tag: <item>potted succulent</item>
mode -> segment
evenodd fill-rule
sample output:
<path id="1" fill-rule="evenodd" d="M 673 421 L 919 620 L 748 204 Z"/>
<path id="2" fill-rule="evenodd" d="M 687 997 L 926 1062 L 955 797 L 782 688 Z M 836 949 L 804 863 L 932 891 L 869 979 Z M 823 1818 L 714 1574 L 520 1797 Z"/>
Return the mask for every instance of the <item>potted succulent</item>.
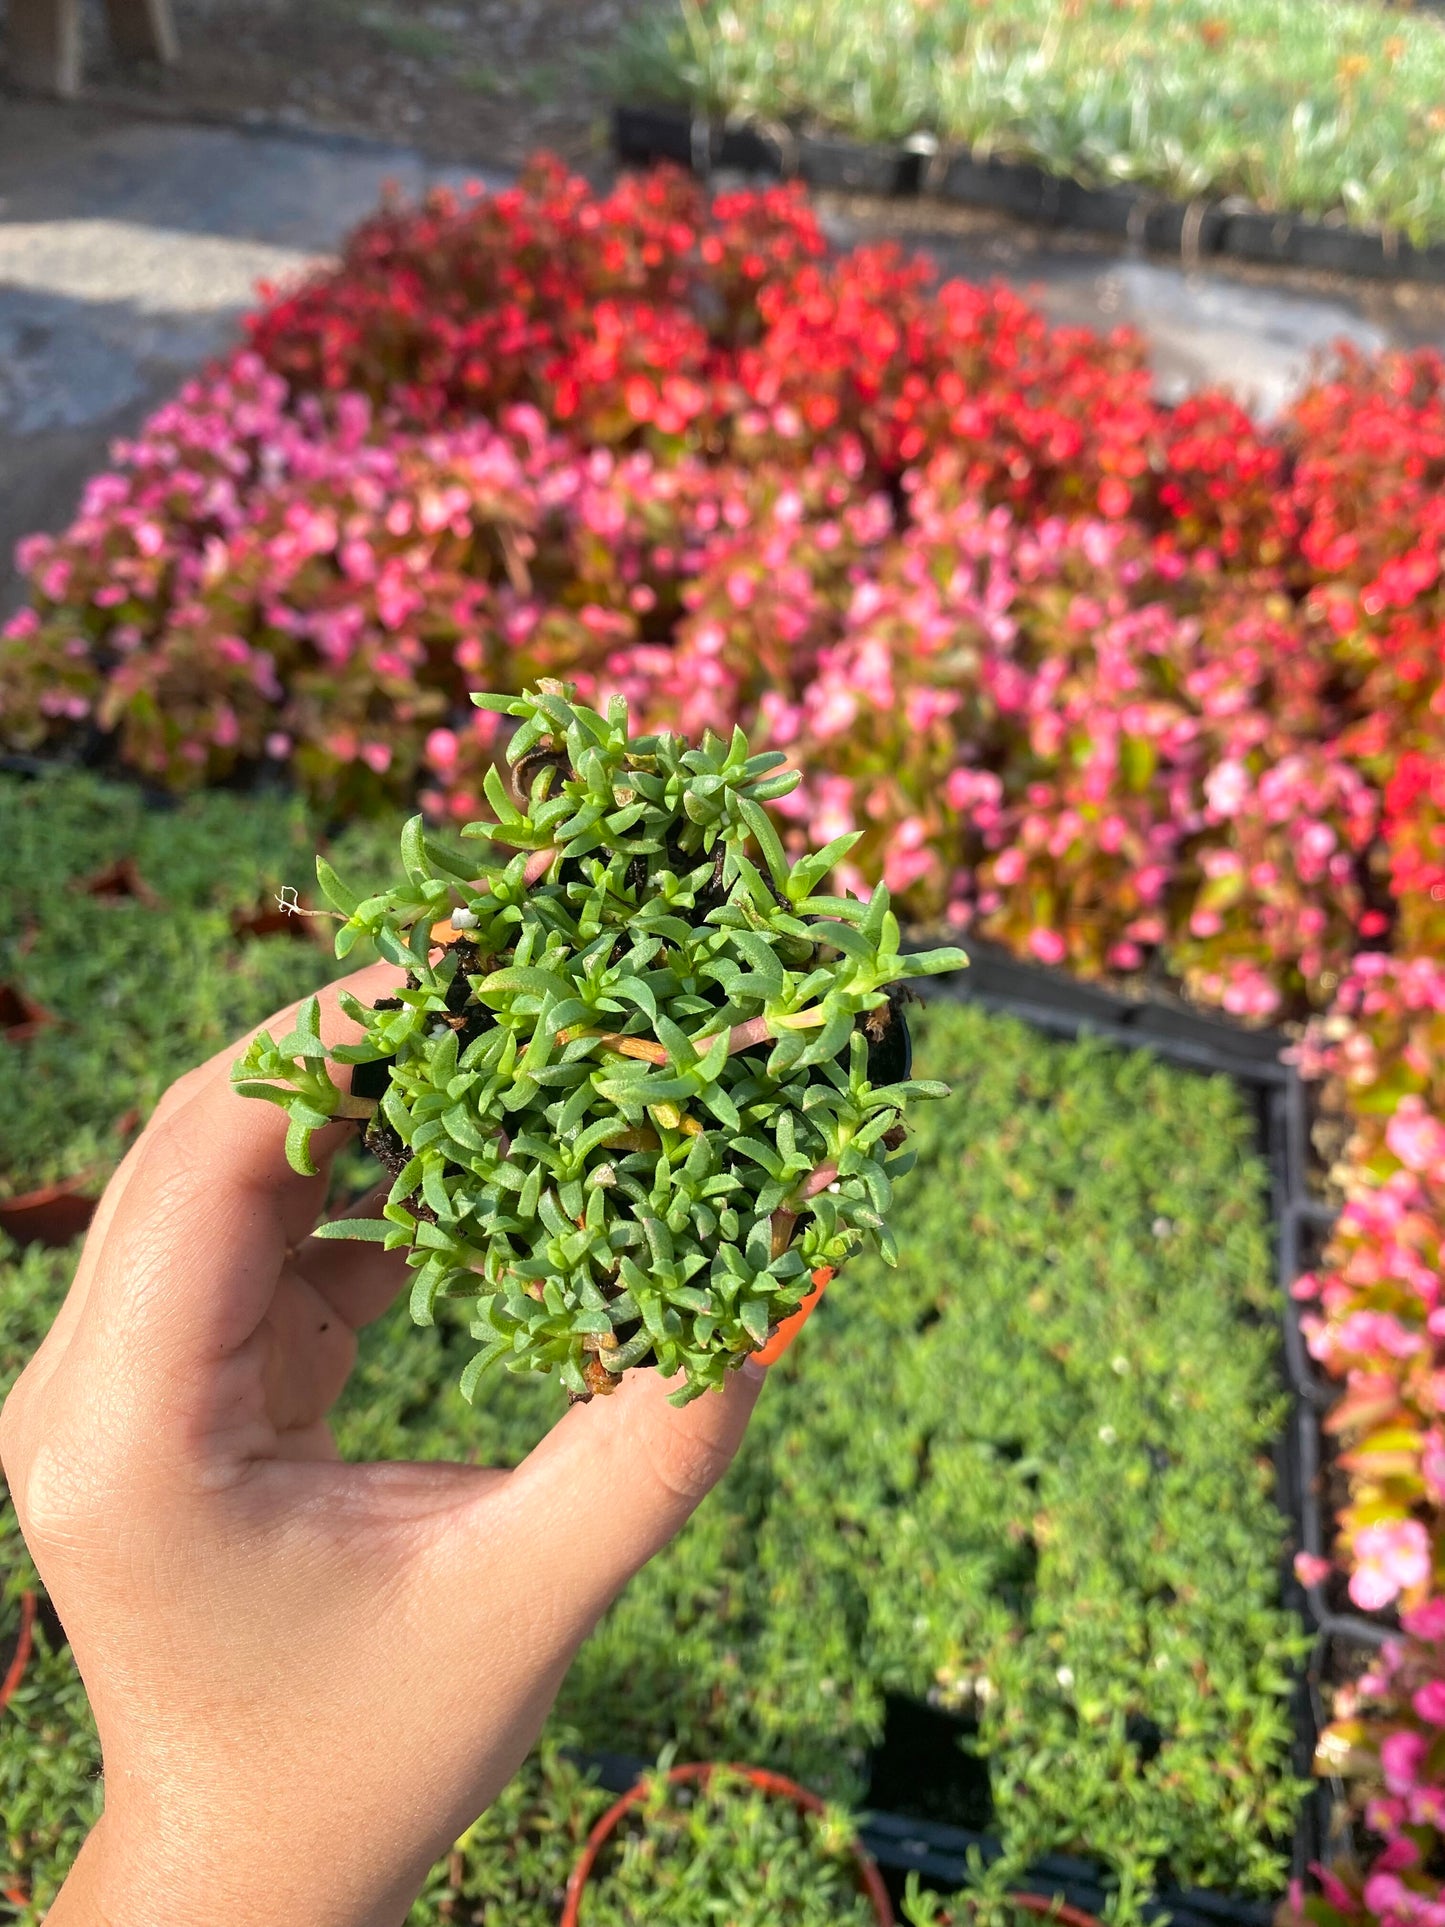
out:
<path id="1" fill-rule="evenodd" d="M 671 733 L 632 738 L 620 698 L 603 715 L 576 702 L 567 685 L 545 682 L 522 696 L 473 699 L 516 723 L 507 750 L 513 792 L 493 768 L 484 785 L 496 818 L 461 832 L 487 845 L 482 861 L 442 846 L 415 817 L 401 835 L 403 882 L 358 896 L 319 859 L 320 885 L 339 913 L 338 957 L 365 937 L 407 973 L 396 993 L 370 1007 L 343 995 L 361 1039 L 327 1049 L 313 1000 L 284 1039 L 260 1034 L 234 1070 L 237 1089 L 289 1112 L 288 1156 L 309 1172 L 313 1133 L 335 1119 L 354 1118 L 393 1181 L 381 1218 L 322 1226 L 323 1235 L 371 1238 L 408 1254 L 414 1316 L 429 1323 L 439 1297 L 475 1299 L 478 1349 L 462 1380 L 468 1397 L 488 1365 L 559 1374 L 575 1399 L 613 1391 L 626 1369 L 651 1365 L 682 1377 L 677 1403 L 698 1396 L 767 1345 L 860 1244 L 895 1258 L 886 1219 L 894 1178 L 908 1166 L 902 1111 L 909 1098 L 946 1095 L 943 1085 L 913 1082 L 900 990 L 905 980 L 963 965 L 957 949 L 905 955 L 884 888 L 866 902 L 819 892 L 855 839 L 845 836 L 791 864 L 765 806 L 796 785 L 778 752 L 753 755 L 742 731 L 692 747 Z M 349 1090 L 332 1080 L 330 1065 L 350 1068 Z"/>
<path id="2" fill-rule="evenodd" d="M 569 1881 L 560 1927 L 690 1927 L 695 1921 L 725 1918 L 734 1927 L 893 1927 L 892 1907 L 881 1874 L 863 1849 L 847 1815 L 778 1773 L 729 1765 L 696 1764 L 662 1769 L 643 1778 L 595 1824 Z"/>

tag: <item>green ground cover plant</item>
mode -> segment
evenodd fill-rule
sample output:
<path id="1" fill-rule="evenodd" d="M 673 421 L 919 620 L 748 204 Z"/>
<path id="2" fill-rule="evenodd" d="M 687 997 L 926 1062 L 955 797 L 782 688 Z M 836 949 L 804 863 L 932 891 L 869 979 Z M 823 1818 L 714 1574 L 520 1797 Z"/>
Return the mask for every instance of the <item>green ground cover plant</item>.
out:
<path id="1" fill-rule="evenodd" d="M 717 1771 L 703 1787 L 669 1785 L 662 1772 L 649 1777 L 645 1799 L 623 1819 L 600 1856 L 581 1905 L 581 1927 L 694 1927 L 711 1921 L 731 1927 L 871 1927 L 877 1915 L 858 1883 L 854 1825 L 844 1811 L 802 1812 L 780 1797 L 758 1791 L 741 1775 Z"/>
<path id="2" fill-rule="evenodd" d="M 945 0 L 924 6 L 911 0 L 678 0 L 669 8 L 645 11 L 628 30 L 618 62 L 620 97 L 687 101 L 734 118 L 844 132 L 869 141 L 899 141 L 923 134 L 1005 158 L 1027 160 L 1093 185 L 1138 184 L 1183 199 L 1239 195 L 1264 208 L 1400 229 L 1419 242 L 1445 235 L 1445 33 L 1440 22 L 1350 0 L 1313 8 L 1288 0 Z"/>
<path id="3" fill-rule="evenodd" d="M 1012 1896 L 1019 1890 L 1028 1891 L 1026 1869 L 1007 1854 L 985 1866 L 976 1850 L 970 1853 L 973 1874 L 963 1890 L 944 1896 L 925 1886 L 917 1873 L 909 1873 L 899 1917 L 906 1927 L 1038 1927 L 1039 1920 L 1051 1917 L 1017 1904 Z"/>
<path id="4" fill-rule="evenodd" d="M 1064 1046 L 964 1005 L 931 1004 L 914 1017 L 918 1049 L 953 1089 L 919 1116 L 896 1271 L 867 1256 L 851 1263 L 771 1379 L 738 1464 L 674 1546 L 635 1580 L 579 1656 L 558 1707 L 552 1738 L 653 1758 L 670 1742 L 682 1758 L 742 1759 L 776 1767 L 838 1801 L 860 1798 L 889 1689 L 933 1698 L 967 1715 L 1014 1865 L 1046 1849 L 1100 1852 L 1120 1882 L 1115 1917 L 1130 1923 L 1162 1866 L 1178 1881 L 1259 1894 L 1280 1892 L 1297 1790 L 1289 1771 L 1288 1672 L 1305 1643 L 1278 1598 L 1285 1529 L 1272 1504 L 1269 1444 L 1281 1424 L 1264 1180 L 1234 1088 L 1090 1045 Z M 344 1456 L 467 1458 L 514 1465 L 566 1407 L 557 1378 L 495 1374 L 471 1408 L 456 1383 L 473 1346 L 464 1308 L 442 1300 L 434 1330 L 416 1334 L 405 1302 L 367 1332 L 335 1425 Z M 435 1877 L 412 1922 L 550 1923 L 578 1842 L 604 1803 L 555 1752 L 534 1761 L 506 1798 L 525 1819 L 525 1853 L 501 1853 L 513 1806 L 495 1809 Z M 0 1256 L 0 1343 L 12 1370 L 29 1350 L 65 1285 L 66 1259 Z M 81 1825 L 95 1794 L 82 1773 L 47 1796 L 54 1811 L 37 1841 Z M 18 1782 L 31 1732 L 0 1720 L 0 1786 Z M 64 1869 L 62 1848 L 37 1846 L 17 1870 L 39 1890 Z"/>
<path id="5" fill-rule="evenodd" d="M 366 1119 L 366 1141 L 394 1180 L 381 1217 L 326 1224 L 321 1231 L 406 1251 L 414 1317 L 430 1324 L 443 1297 L 475 1300 L 477 1350 L 462 1378 L 469 1399 L 488 1366 L 558 1374 L 575 1398 L 611 1393 L 626 1370 L 646 1366 L 684 1377 L 673 1403 L 699 1397 L 761 1348 L 810 1291 L 860 1248 L 896 1260 L 887 1214 L 894 1177 L 909 1169 L 902 1114 L 908 1099 L 946 1096 L 943 1084 L 909 1080 L 894 987 L 965 963 L 957 948 L 905 954 L 885 887 L 866 902 L 818 893 L 855 833 L 791 864 L 765 806 L 798 786 L 780 751 L 751 756 L 746 736 L 630 735 L 626 700 L 615 697 L 605 716 L 574 701 L 568 685 L 545 682 L 522 696 L 473 698 L 518 723 L 505 751 L 516 801 L 494 767 L 485 784 L 496 818 L 463 828 L 484 853 L 449 850 L 412 818 L 401 837 L 402 883 L 363 896 L 320 859 L 317 876 L 341 917 L 339 957 L 365 938 L 407 971 L 405 986 L 372 1007 L 342 993 L 363 1038 L 326 1050 L 314 999 L 280 1040 L 260 1032 L 234 1070 L 237 1091 L 287 1110 L 287 1156 L 309 1173 L 311 1135 L 336 1117 Z M 331 1078 L 328 1060 L 355 1072 L 346 1093 Z"/>
<path id="6" fill-rule="evenodd" d="M 34 1627 L 34 1650 L 22 1680 L 0 1717 L 0 1918 L 36 1919 L 49 1902 L 100 1810 L 99 1746 L 84 1689 L 67 1647 L 54 1641 L 44 1617 Z M 4 1397 L 47 1331 L 74 1273 L 80 1246 L 55 1250 L 17 1247 L 0 1233 L 0 1401 Z M 22 1539 L 4 1481 L 0 1475 L 0 1671 L 15 1648 L 22 1591 L 40 1592 L 39 1582 Z M 38 1910 L 28 1911 L 12 1896 L 19 1891 L 34 1895 Z"/>
<path id="7" fill-rule="evenodd" d="M 0 846 L 5 852 L 6 919 L 0 933 L 0 982 L 15 986 L 55 1018 L 20 1044 L 0 1040 L 0 1194 L 14 1195 L 86 1173 L 97 1187 L 124 1150 L 125 1138 L 175 1077 L 340 969 L 324 946 L 284 934 L 236 935 L 233 920 L 274 908 L 277 892 L 309 885 L 318 827 L 294 799 L 208 794 L 167 810 L 149 810 L 135 788 L 58 770 L 32 781 L 0 775 Z M 380 842 L 394 839 L 394 820 L 348 829 L 340 845 L 356 861 L 373 861 Z M 110 890 L 94 895 L 85 885 L 110 873 Z"/>

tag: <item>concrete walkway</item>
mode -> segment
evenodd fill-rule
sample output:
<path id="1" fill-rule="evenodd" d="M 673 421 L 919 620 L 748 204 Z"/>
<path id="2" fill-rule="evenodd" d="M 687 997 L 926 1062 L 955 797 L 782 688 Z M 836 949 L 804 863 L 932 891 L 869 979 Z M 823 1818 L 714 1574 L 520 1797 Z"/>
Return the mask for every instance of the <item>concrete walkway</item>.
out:
<path id="1" fill-rule="evenodd" d="M 63 526 L 85 476 L 104 464 L 110 439 L 129 430 L 190 371 L 231 342 L 257 281 L 286 278 L 331 252 L 391 181 L 409 196 L 464 174 L 407 149 L 342 138 L 130 119 L 83 103 L 64 107 L 0 95 L 0 610 L 14 602 L 17 586 L 7 567 L 15 540 L 32 529 Z M 1032 291 L 1055 318 L 1106 327 L 1128 319 L 1149 331 L 1162 392 L 1173 397 L 1205 382 L 1228 382 L 1267 410 L 1276 410 L 1303 376 L 1311 353 L 1343 333 L 1367 348 L 1445 338 L 1445 301 L 1434 291 L 1309 287 L 1287 292 L 1240 275 L 1186 275 L 1182 269 L 996 224 L 829 200 L 821 211 L 840 244 L 908 227 L 902 238 L 931 248 L 946 271 L 984 280 L 999 278 Z"/>
<path id="2" fill-rule="evenodd" d="M 290 278 L 333 251 L 348 229 L 374 207 L 386 182 L 413 196 L 439 181 L 464 178 L 459 171 L 431 165 L 415 152 L 364 142 L 123 119 L 94 109 L 15 100 L 0 94 L 0 609 L 13 604 L 16 586 L 8 568 L 15 541 L 27 531 L 64 525 L 86 476 L 104 464 L 111 439 L 131 431 L 186 375 L 230 343 L 260 281 Z"/>

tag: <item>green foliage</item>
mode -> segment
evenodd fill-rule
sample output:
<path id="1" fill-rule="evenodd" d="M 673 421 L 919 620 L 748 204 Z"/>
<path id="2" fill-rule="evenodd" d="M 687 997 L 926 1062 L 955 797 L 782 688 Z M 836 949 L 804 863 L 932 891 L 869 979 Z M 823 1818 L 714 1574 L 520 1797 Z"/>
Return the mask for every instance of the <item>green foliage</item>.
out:
<path id="1" fill-rule="evenodd" d="M 54 1645 L 44 1621 L 36 1625 L 33 1655 L 0 1724 L 0 1894 L 20 1879 L 36 1901 L 35 1913 L 20 1909 L 20 1919 L 36 1918 L 53 1897 L 100 1807 L 98 1743 L 85 1694 L 67 1647 Z M 32 1248 L 21 1251 L 0 1235 L 0 1402 L 43 1339 L 72 1278 L 80 1247 L 54 1251 Z M 41 1590 L 3 1481 L 0 1477 L 0 1671 L 8 1661 L 19 1629 L 21 1591 Z"/>
<path id="2" fill-rule="evenodd" d="M 272 908 L 278 891 L 304 883 L 317 833 L 295 801 L 211 794 L 166 811 L 150 810 L 134 788 L 58 771 L 30 782 L 0 776 L 0 841 L 6 853 L 6 922 L 0 933 L 0 980 L 19 986 L 56 1019 L 23 1044 L 0 1043 L 0 1189 L 14 1195 L 51 1181 L 92 1173 L 98 1186 L 124 1150 L 123 1120 L 134 1110 L 146 1115 L 169 1083 L 280 1006 L 295 1000 L 340 969 L 322 946 L 286 935 L 236 936 L 232 919 Z M 82 886 L 119 864 L 126 864 L 160 902 L 129 894 L 93 895 Z M 365 860 L 377 846 L 377 828 L 348 832 L 340 847 L 341 860 Z"/>
<path id="3" fill-rule="evenodd" d="M 374 1008 L 342 1000 L 365 1032 L 362 1042 L 325 1049 L 313 1000 L 286 1038 L 258 1037 L 235 1069 L 240 1092 L 285 1106 L 292 1163 L 308 1171 L 312 1133 L 333 1118 L 375 1113 L 368 1136 L 395 1178 L 383 1217 L 326 1227 L 407 1251 L 415 1317 L 427 1324 L 445 1297 L 475 1298 L 477 1351 L 462 1380 L 469 1397 L 487 1366 L 558 1374 L 574 1396 L 610 1391 L 627 1368 L 645 1364 L 685 1376 L 675 1402 L 698 1396 L 756 1351 L 809 1290 L 813 1274 L 868 1246 L 892 1262 L 892 1180 L 911 1160 L 889 1150 L 906 1099 L 944 1094 L 937 1084 L 870 1081 L 867 1024 L 892 1027 L 889 985 L 963 963 L 954 949 L 905 956 L 884 888 L 868 904 L 816 893 L 855 838 L 844 838 L 791 866 L 763 805 L 795 787 L 777 751 L 751 757 L 743 731 L 691 748 L 675 735 L 630 738 L 623 701 L 602 717 L 548 683 L 526 696 L 475 699 L 519 720 L 508 747 L 522 808 L 491 770 L 485 788 L 499 819 L 462 832 L 518 853 L 473 876 L 475 861 L 440 847 L 414 818 L 402 834 L 403 883 L 360 900 L 323 860 L 321 885 L 347 918 L 336 943 L 343 957 L 362 936 L 408 971 L 406 987 Z M 380 1101 L 341 1092 L 327 1063 L 387 1067 Z M 434 950 L 438 925 L 466 932 Z"/>
<path id="4" fill-rule="evenodd" d="M 770 1379 L 738 1463 L 675 1544 L 635 1579 L 580 1654 L 562 1694 L 553 1732 L 591 1748 L 755 1760 L 846 1801 L 861 1796 L 866 1748 L 880 1736 L 884 1690 L 929 1694 L 971 1715 L 1012 1871 L 1042 1851 L 1100 1851 L 1120 1882 L 1113 1917 L 1132 1923 L 1162 1859 L 1178 1881 L 1258 1894 L 1278 1892 L 1297 1789 L 1289 1776 L 1286 1668 L 1305 1642 L 1277 1599 L 1281 1539 L 1266 1454 L 1283 1416 L 1275 1368 L 1269 1236 L 1248 1116 L 1232 1087 L 1091 1046 L 1064 1047 L 969 1008 L 935 1004 L 916 1018 L 919 1048 L 954 1084 L 953 1096 L 923 1112 L 897 1270 L 860 1258 Z M 519 1461 L 565 1407 L 556 1378 L 498 1376 L 471 1409 L 455 1384 L 472 1346 L 462 1307 L 442 1302 L 435 1328 L 417 1335 L 404 1303 L 361 1335 L 360 1359 L 335 1417 L 343 1456 Z M 469 1918 L 491 1927 L 550 1927 L 576 1844 L 601 1807 L 554 1752 L 536 1761 L 434 1879 L 411 1927 Z M 84 1702 L 61 1696 L 44 1717 L 79 1749 L 49 1746 L 44 1815 L 19 1871 L 51 1892 L 93 1800 Z M 0 1252 L 0 1358 L 12 1374 L 49 1323 L 74 1255 Z M 19 1786 L 36 1729 L 0 1720 L 0 1789 Z"/>
<path id="5" fill-rule="evenodd" d="M 1049 1043 L 1017 1025 L 945 1003 L 917 1016 L 918 1046 L 955 1088 L 921 1117 L 897 1271 L 862 1258 L 815 1314 L 799 1347 L 774 1369 L 737 1464 L 673 1546 L 636 1577 L 576 1660 L 558 1714 L 591 1747 L 768 1763 L 839 1799 L 859 1798 L 889 1688 L 938 1699 L 972 1716 L 1001 1831 L 1017 1865 L 1040 1852 L 1099 1850 L 1120 1876 L 1127 1921 L 1166 1853 L 1177 1878 L 1226 1890 L 1277 1891 L 1297 1792 L 1289 1772 L 1288 1670 L 1304 1641 L 1277 1599 L 1282 1536 L 1267 1454 L 1284 1416 L 1275 1367 L 1269 1230 L 1249 1118 L 1231 1085 L 1166 1070 L 1145 1057 Z M 419 1346 L 401 1308 L 368 1333 L 337 1431 L 344 1450 L 517 1463 L 561 1412 L 555 1382 L 500 1378 L 468 1414 L 452 1384 L 468 1342 L 456 1308 Z"/>
<path id="6" fill-rule="evenodd" d="M 34 1907 L 19 1909 L 21 1920 L 39 1919 L 53 1899 L 85 1837 L 102 1809 L 99 1745 L 84 1688 L 67 1646 L 53 1643 L 43 1621 L 36 1622 L 34 1649 L 24 1675 L 0 1720 L 0 1893 L 20 1880 Z M 0 1607 L 0 1651 L 10 1651 L 19 1607 L 8 1597 Z"/>
<path id="7" fill-rule="evenodd" d="M 1119 1874 L 1128 1912 L 1166 1857 L 1181 1882 L 1262 1893 L 1278 1888 L 1297 1793 L 1289 1772 L 1288 1671 L 1304 1642 L 1278 1601 L 1283 1525 L 1274 1508 L 1268 1450 L 1285 1414 L 1275 1369 L 1269 1234 L 1248 1119 L 1233 1088 L 1088 1046 L 1062 1047 L 971 1009 L 933 1006 L 919 1019 L 919 1047 L 952 1081 L 954 1096 L 923 1114 L 897 1273 L 863 1260 L 821 1305 L 798 1348 L 776 1367 L 736 1466 L 674 1546 L 639 1576 L 580 1655 L 560 1703 L 592 1744 L 648 1750 L 668 1736 L 689 1756 L 759 1759 L 839 1796 L 858 1795 L 865 1748 L 880 1736 L 884 1690 L 932 1696 L 972 1719 L 1004 1842 L 1023 1851 L 1097 1850 Z"/>
<path id="8" fill-rule="evenodd" d="M 453 1854 L 438 1864 L 408 1919 L 408 1927 L 557 1927 L 569 1874 L 590 1829 L 613 1800 L 561 1751 L 563 1736 L 551 1732 L 490 1809 L 462 1835 Z"/>
<path id="9" fill-rule="evenodd" d="M 1036 1875 L 1029 1879 L 1026 1867 L 1007 1854 L 984 1866 L 977 1848 L 969 1851 L 970 1877 L 965 1887 L 945 1897 L 925 1888 L 916 1872 L 908 1875 L 900 1918 L 909 1927 L 1037 1927 L 1041 1916 L 1014 1903 L 1010 1897 L 1027 1878 L 1030 1892 L 1038 1885 Z"/>
<path id="10" fill-rule="evenodd" d="M 936 0 L 926 7 L 909 0 L 679 0 L 671 7 L 644 10 L 626 34 L 618 68 L 623 95 L 694 100 L 717 113 L 838 129 L 872 141 L 929 134 L 1097 184 L 1140 183 L 1186 199 L 1235 194 L 1266 208 L 1402 228 L 1419 241 L 1445 234 L 1445 130 L 1437 113 L 1445 78 L 1445 37 L 1438 23 L 1356 0 L 1335 0 L 1323 11 L 1288 0 L 1075 0 L 1066 10 L 1055 0 Z"/>
<path id="11" fill-rule="evenodd" d="M 646 1797 L 623 1821 L 599 1860 L 581 1909 L 585 1927 L 692 1927 L 707 1921 L 735 1927 L 870 1927 L 877 1917 L 858 1884 L 854 1826 L 841 1809 L 821 1815 L 802 1812 L 783 1799 L 761 1793 L 740 1776 L 717 1771 L 704 1787 L 670 1786 L 661 1772 L 650 1777 Z"/>

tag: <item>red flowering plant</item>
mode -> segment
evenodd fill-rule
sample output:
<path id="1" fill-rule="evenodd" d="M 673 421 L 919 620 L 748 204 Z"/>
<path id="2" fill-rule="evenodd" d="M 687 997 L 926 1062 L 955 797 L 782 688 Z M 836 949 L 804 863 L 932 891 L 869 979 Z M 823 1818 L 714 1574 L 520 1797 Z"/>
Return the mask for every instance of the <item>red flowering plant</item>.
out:
<path id="1" fill-rule="evenodd" d="M 1343 1391 L 1331 1421 L 1349 1486 L 1335 1551 L 1358 1609 L 1399 1611 L 1405 1636 L 1326 1739 L 1363 1772 L 1382 1857 L 1352 1885 L 1337 1869 L 1321 1906 L 1389 1927 L 1439 1927 L 1438 1698 L 1445 1625 L 1445 973 L 1434 961 L 1445 935 L 1445 356 L 1340 354 L 1269 428 L 1219 393 L 1159 404 L 1139 337 L 1053 328 L 1015 294 L 946 283 L 887 247 L 834 258 L 802 196 L 788 187 L 714 198 L 667 170 L 598 193 L 542 162 L 513 189 L 386 206 L 329 268 L 252 317 L 248 349 L 185 388 L 89 486 L 71 529 L 21 547 L 31 599 L 0 633 L 0 741 L 103 758 L 175 787 L 285 770 L 336 813 L 415 794 L 432 817 L 475 818 L 505 734 L 467 695 L 567 678 L 590 706 L 624 694 L 641 730 L 746 730 L 802 776 L 782 808 L 795 852 L 861 831 L 836 880 L 863 895 L 881 878 L 914 921 L 946 921 L 1085 974 L 1175 973 L 1193 995 L 1248 1022 L 1314 1019 L 1300 1055 L 1353 1125 L 1339 1170 L 1346 1206 L 1322 1264 L 1300 1284 L 1310 1350 Z"/>

